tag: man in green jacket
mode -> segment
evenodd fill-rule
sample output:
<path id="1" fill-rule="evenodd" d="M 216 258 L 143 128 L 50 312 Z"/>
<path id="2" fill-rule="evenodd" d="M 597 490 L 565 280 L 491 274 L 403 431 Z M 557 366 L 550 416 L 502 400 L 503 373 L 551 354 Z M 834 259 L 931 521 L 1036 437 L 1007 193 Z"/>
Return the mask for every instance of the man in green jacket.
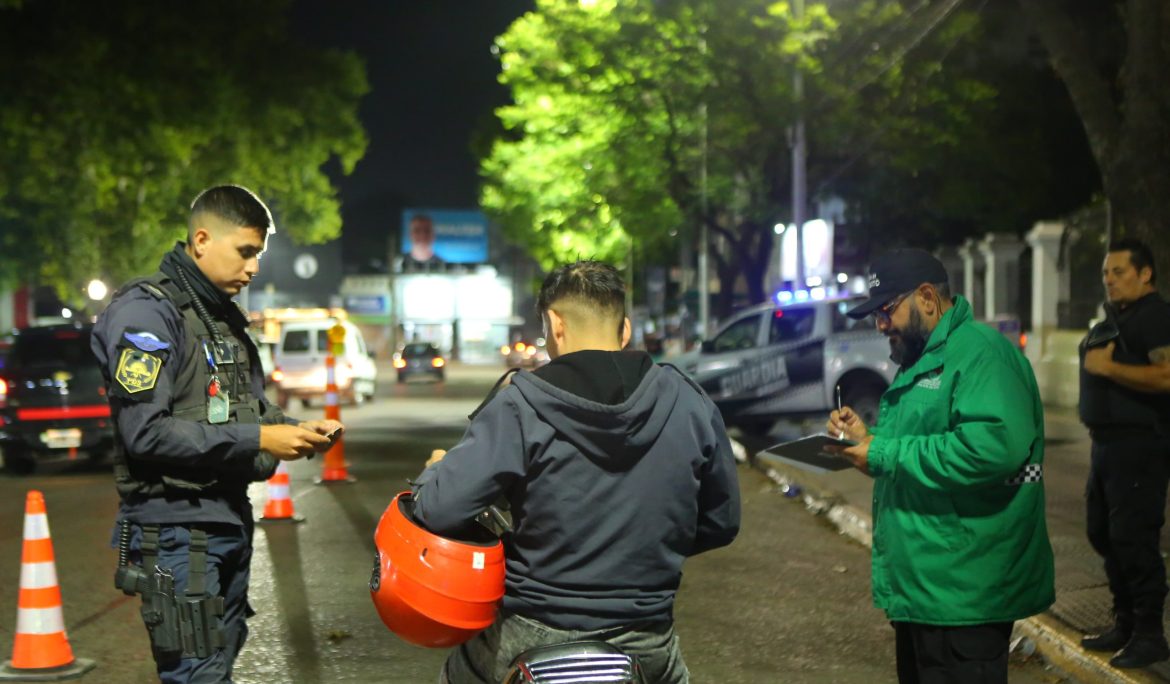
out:
<path id="1" fill-rule="evenodd" d="M 969 301 L 951 294 L 944 266 L 926 251 L 907 249 L 887 252 L 872 263 L 868 300 L 847 314 L 858 319 L 873 314 L 878 329 L 890 339 L 891 357 L 901 368 L 881 400 L 876 426 L 866 426 L 848 406 L 830 414 L 829 433 L 842 434 L 858 443 L 839 452 L 875 479 L 873 504 L 872 583 L 875 604 L 885 611 L 895 629 L 899 683 L 1007 683 L 1008 643 L 1014 621 L 1045 610 L 1054 602 L 1054 563 L 1046 527 L 1042 470 L 1044 446 L 1043 406 L 1029 362 L 1002 334 L 974 320 Z"/>

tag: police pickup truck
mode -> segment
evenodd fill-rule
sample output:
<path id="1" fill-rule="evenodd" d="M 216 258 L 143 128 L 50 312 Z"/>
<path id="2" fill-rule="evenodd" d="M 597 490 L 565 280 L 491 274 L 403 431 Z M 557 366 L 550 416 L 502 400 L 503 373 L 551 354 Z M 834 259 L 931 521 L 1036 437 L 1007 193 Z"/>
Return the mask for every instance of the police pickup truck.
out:
<path id="1" fill-rule="evenodd" d="M 780 305 L 764 304 L 734 314 L 700 349 L 675 358 L 672 362 L 698 382 L 720 409 L 726 423 L 752 433 L 768 432 L 778 418 L 823 413 L 836 407 L 836 390 L 839 385 L 843 404 L 853 407 L 867 424 L 875 423 L 880 398 L 898 368 L 890 359 L 888 340 L 878 332 L 871 319 L 853 320 L 844 314 L 864 298 L 811 300 Z"/>

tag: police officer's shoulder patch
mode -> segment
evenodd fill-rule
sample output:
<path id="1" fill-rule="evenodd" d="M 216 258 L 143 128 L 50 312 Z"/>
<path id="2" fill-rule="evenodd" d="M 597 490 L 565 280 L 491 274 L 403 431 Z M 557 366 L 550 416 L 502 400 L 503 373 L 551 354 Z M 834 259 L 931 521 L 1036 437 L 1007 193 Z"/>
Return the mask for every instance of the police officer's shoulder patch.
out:
<path id="1" fill-rule="evenodd" d="M 160 336 L 150 331 L 144 330 L 132 329 L 128 328 L 123 333 L 123 338 L 139 350 L 151 353 L 169 349 L 171 344 L 162 340 Z"/>
<path id="2" fill-rule="evenodd" d="M 119 385 L 127 392 L 131 394 L 136 394 L 154 389 L 163 363 L 163 359 L 147 351 L 131 347 L 123 347 L 121 353 L 115 373 L 115 378 Z"/>

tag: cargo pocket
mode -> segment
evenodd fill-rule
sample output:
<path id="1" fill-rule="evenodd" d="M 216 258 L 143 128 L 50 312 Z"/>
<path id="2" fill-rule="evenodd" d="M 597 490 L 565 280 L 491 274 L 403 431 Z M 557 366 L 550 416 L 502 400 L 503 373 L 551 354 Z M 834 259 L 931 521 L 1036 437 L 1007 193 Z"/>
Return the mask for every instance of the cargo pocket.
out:
<path id="1" fill-rule="evenodd" d="M 1010 635 L 1010 624 L 1005 631 L 1002 625 L 980 625 L 948 630 L 947 640 L 954 655 L 959 661 L 974 662 L 995 662 L 1007 657 L 1008 645 L 1008 635 Z"/>

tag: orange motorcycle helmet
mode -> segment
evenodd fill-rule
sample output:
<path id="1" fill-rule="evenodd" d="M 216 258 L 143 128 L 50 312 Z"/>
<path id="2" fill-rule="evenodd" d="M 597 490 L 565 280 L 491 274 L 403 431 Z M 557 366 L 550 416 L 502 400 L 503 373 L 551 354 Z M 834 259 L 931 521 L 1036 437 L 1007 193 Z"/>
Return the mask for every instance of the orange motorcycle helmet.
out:
<path id="1" fill-rule="evenodd" d="M 432 534 L 413 520 L 413 495 L 408 491 L 398 494 L 383 513 L 375 533 L 376 556 L 370 587 L 372 599 L 384 624 L 399 637 L 412 644 L 432 648 L 449 648 L 465 642 L 494 622 L 497 606 L 504 593 L 504 552 L 502 542 L 484 527 L 469 521 L 467 534 L 460 533 L 457 539 Z"/>

